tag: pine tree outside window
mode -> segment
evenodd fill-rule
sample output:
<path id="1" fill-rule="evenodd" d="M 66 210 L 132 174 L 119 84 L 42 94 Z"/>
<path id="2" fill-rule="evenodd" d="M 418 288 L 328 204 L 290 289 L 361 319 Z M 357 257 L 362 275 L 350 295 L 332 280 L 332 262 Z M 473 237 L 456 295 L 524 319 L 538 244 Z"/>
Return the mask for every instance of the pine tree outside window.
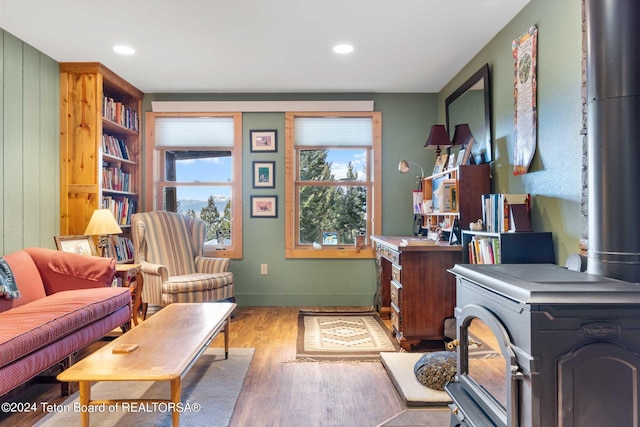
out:
<path id="1" fill-rule="evenodd" d="M 381 232 L 380 171 L 381 137 L 381 113 L 289 113 L 285 114 L 286 142 L 286 198 L 285 202 L 286 254 L 287 258 L 369 258 L 374 256 L 369 236 Z M 355 248 L 355 238 L 357 234 L 365 234 L 365 247 Z"/>
<path id="2" fill-rule="evenodd" d="M 147 128 L 154 130 L 147 135 L 147 161 L 151 160 L 153 166 L 146 169 L 154 174 L 152 178 L 147 174 L 147 182 L 153 181 L 153 200 L 150 208 L 176 212 L 202 219 L 207 227 L 204 251 L 206 256 L 242 258 L 242 190 L 241 173 L 242 161 L 241 114 L 227 113 L 147 113 Z"/>

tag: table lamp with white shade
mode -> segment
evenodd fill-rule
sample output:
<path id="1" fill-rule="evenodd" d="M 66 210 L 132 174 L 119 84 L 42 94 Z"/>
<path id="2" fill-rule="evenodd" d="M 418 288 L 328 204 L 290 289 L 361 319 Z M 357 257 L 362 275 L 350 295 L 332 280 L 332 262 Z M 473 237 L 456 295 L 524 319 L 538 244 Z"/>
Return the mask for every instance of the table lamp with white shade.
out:
<path id="1" fill-rule="evenodd" d="M 85 235 L 98 236 L 98 242 L 97 244 L 98 254 L 103 257 L 114 257 L 109 253 L 108 246 L 109 248 L 108 241 L 110 235 L 123 233 L 121 229 L 117 223 L 111 210 L 107 209 L 96 209 L 93 214 L 85 231 Z"/>

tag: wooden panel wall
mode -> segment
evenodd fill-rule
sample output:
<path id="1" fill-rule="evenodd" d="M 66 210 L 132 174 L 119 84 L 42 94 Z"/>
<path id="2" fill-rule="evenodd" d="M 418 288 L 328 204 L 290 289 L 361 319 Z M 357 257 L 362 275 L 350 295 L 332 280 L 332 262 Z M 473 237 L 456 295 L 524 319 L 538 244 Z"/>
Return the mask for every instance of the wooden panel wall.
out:
<path id="1" fill-rule="evenodd" d="M 55 248 L 53 236 L 59 234 L 59 63 L 4 30 L 0 29 L 0 155 L 2 159 L 0 170 L 0 255 L 9 253 L 22 248 L 33 246 Z"/>

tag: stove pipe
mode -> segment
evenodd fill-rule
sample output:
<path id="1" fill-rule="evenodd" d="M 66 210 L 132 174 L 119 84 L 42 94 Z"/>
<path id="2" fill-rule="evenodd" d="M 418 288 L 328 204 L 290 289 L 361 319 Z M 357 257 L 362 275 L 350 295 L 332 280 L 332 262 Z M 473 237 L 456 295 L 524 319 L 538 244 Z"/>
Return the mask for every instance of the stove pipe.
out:
<path id="1" fill-rule="evenodd" d="M 640 0 L 585 0 L 586 30 L 587 113 L 589 185 L 588 216 L 588 273 L 634 282 L 640 282 L 640 37 L 636 28 L 640 20 Z"/>

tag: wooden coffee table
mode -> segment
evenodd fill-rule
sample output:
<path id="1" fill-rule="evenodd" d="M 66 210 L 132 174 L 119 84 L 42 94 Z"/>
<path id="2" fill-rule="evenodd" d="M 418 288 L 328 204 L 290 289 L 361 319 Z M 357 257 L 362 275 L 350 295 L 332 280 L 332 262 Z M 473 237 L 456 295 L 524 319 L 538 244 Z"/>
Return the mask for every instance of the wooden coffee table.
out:
<path id="1" fill-rule="evenodd" d="M 237 305 L 233 303 L 222 302 L 218 303 L 174 303 L 164 308 L 141 324 L 70 367 L 57 376 L 58 380 L 66 382 L 79 382 L 82 427 L 89 425 L 89 416 L 88 405 L 112 405 L 119 402 L 157 402 L 172 403 L 172 425 L 178 427 L 180 414 L 177 409 L 181 398 L 181 380 L 219 332 L 224 328 L 225 359 L 228 355 L 230 315 Z M 91 383 L 99 381 L 171 381 L 171 399 L 137 399 L 91 400 Z M 127 353 L 115 353 L 113 349 L 120 350 L 137 345 L 136 349 Z"/>

